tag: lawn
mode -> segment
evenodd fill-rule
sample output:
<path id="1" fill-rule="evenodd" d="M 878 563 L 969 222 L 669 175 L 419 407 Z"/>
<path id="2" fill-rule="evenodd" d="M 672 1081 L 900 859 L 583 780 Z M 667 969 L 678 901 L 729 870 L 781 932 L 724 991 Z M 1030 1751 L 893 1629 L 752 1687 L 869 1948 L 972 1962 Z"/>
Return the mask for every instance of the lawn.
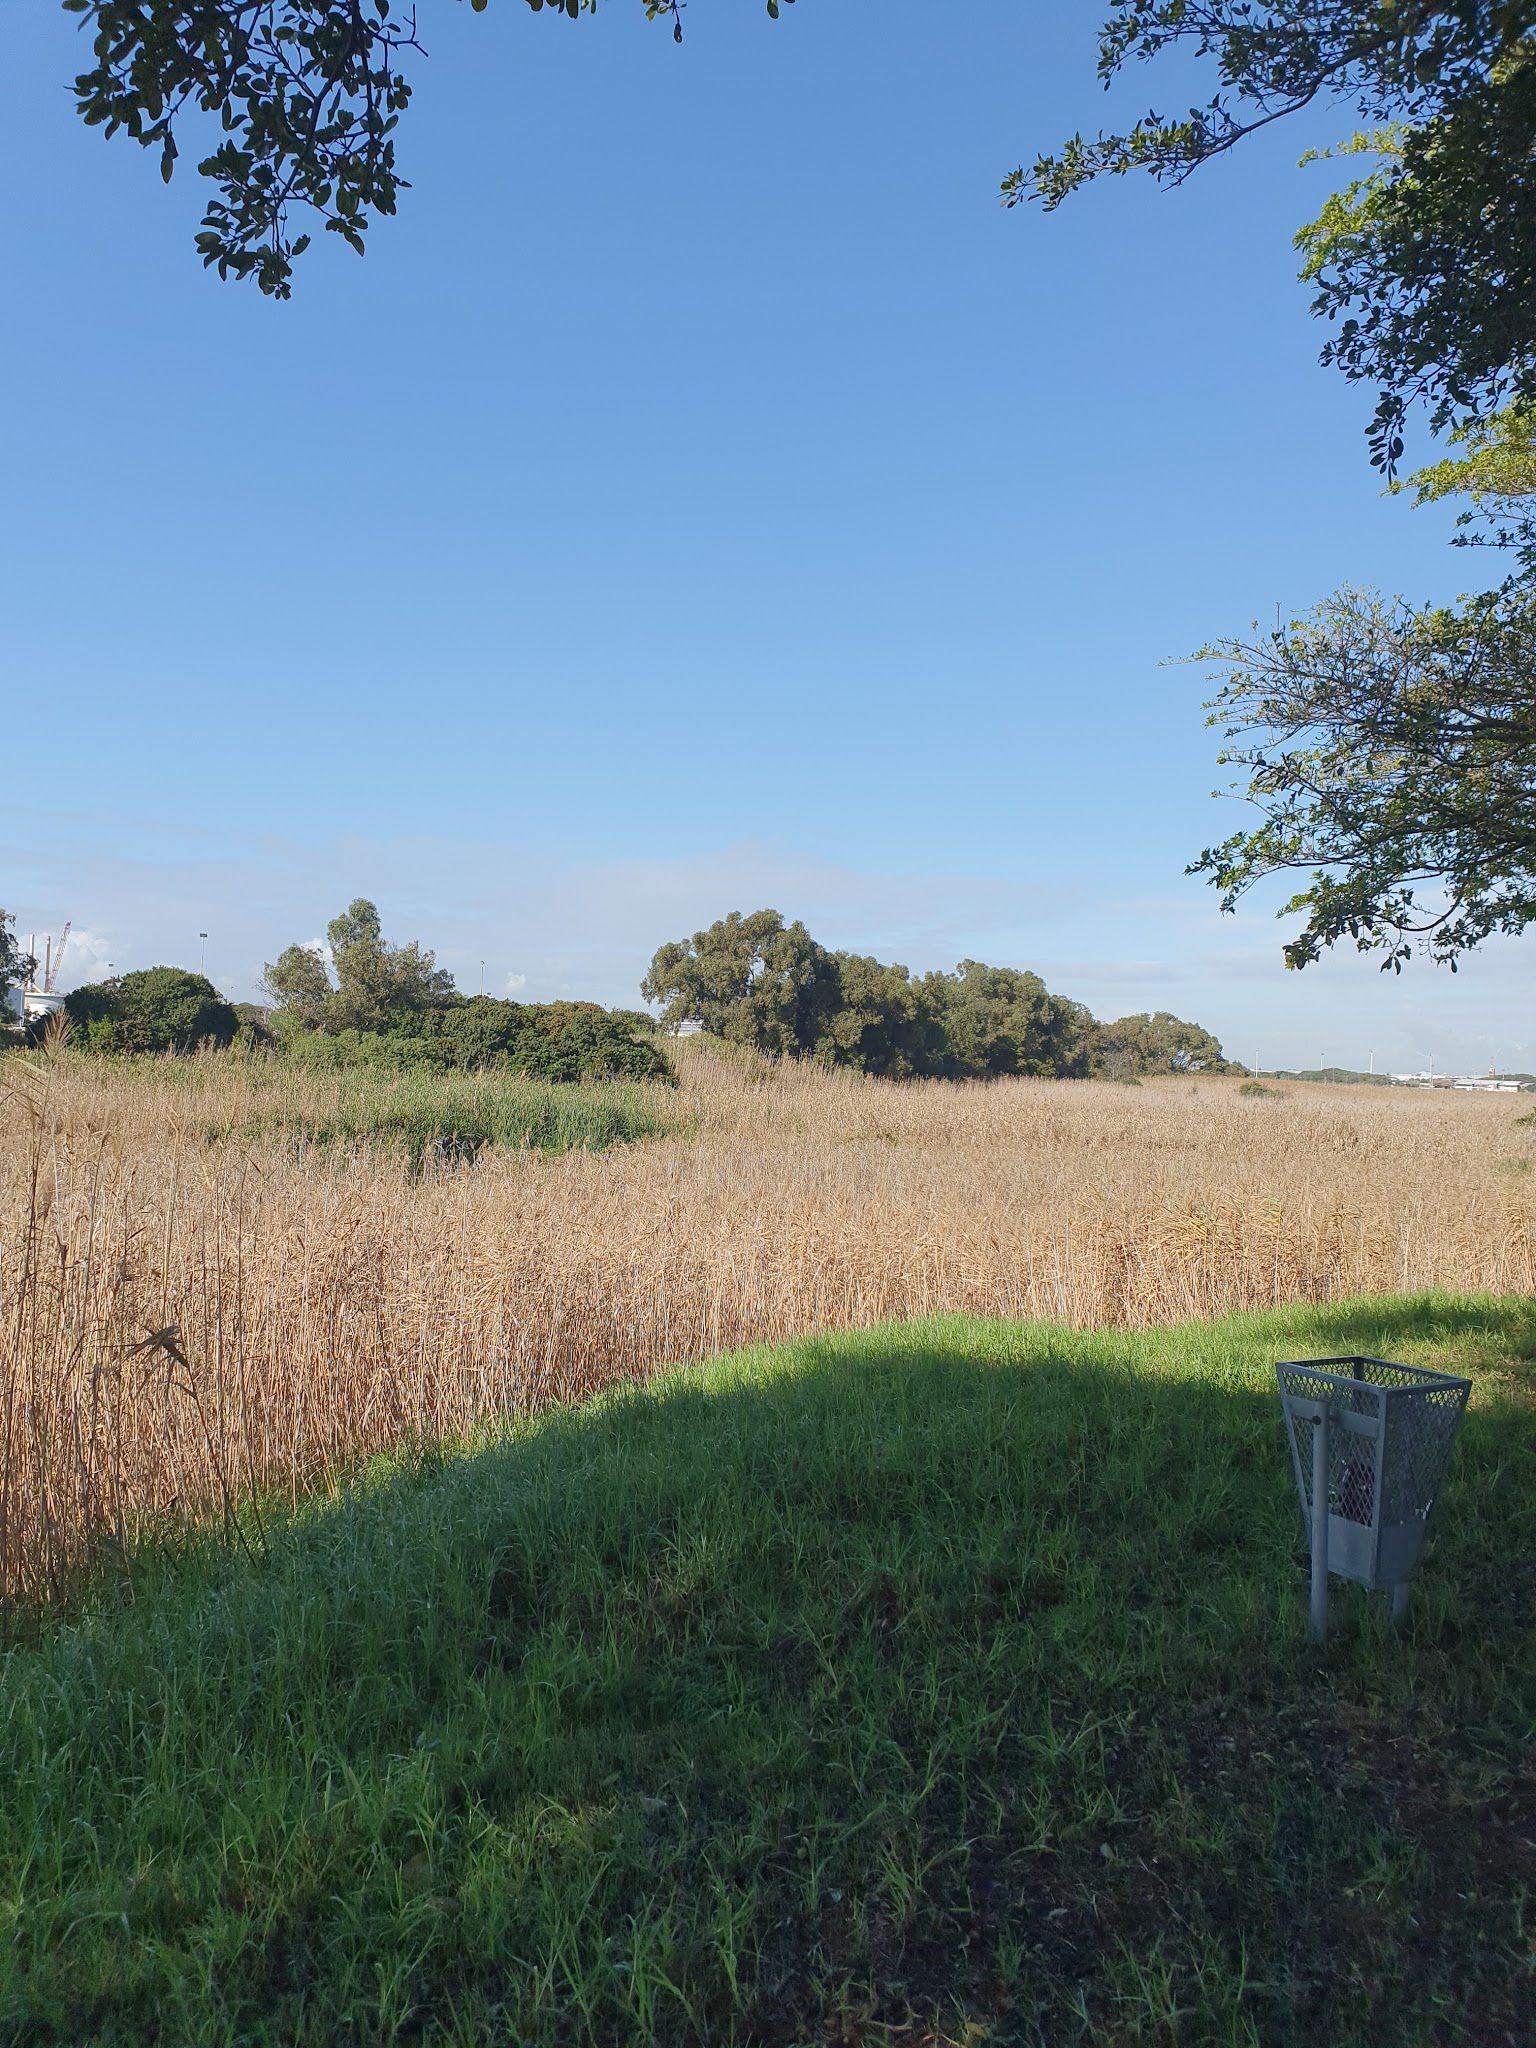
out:
<path id="1" fill-rule="evenodd" d="M 350 1493 L 222 1544 L 138 1557 L 131 1588 L 103 1581 L 69 1613 L 15 1625 L 0 1671 L 0 2041 L 9 2044 L 637 2044 L 1323 2044 L 1529 2043 L 1536 1993 L 1526 1899 L 1536 1888 L 1536 1303 L 1425 1297 L 1112 1334 L 950 1319 L 736 1355 L 522 1424 L 489 1442 L 380 1467 Z M 1475 1395 L 1404 1632 L 1357 1589 L 1336 1587 L 1328 1645 L 1308 1643 L 1298 1523 L 1270 1373 L 1273 1359 L 1352 1348 L 1469 1370 Z"/>

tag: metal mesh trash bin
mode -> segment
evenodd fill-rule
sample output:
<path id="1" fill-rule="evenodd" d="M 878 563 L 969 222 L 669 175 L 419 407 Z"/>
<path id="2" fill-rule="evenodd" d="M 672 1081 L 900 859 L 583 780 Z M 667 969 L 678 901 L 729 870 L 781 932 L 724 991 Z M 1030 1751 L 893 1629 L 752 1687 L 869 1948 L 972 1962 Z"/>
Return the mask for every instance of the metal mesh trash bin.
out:
<path id="1" fill-rule="evenodd" d="M 1276 1374 L 1312 1562 L 1311 1632 L 1320 1640 L 1326 1627 L 1327 1581 L 1330 1571 L 1372 1589 L 1391 1588 L 1394 1620 L 1406 1609 L 1408 1585 L 1470 1392 L 1468 1379 L 1365 1356 L 1348 1356 L 1277 1363 Z"/>

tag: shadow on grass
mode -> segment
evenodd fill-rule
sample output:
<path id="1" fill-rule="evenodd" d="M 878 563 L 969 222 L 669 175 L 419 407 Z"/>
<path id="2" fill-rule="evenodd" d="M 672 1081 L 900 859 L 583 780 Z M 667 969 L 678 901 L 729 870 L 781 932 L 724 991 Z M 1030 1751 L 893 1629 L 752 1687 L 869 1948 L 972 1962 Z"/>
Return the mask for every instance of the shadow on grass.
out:
<path id="1" fill-rule="evenodd" d="M 1445 2015 L 1476 2008 L 1487 2039 L 1518 2038 L 1526 1981 L 1518 1909 L 1536 1817 L 1522 1744 L 1536 1700 L 1530 1604 L 1536 1417 L 1504 1399 L 1470 1418 L 1409 1630 L 1391 1637 L 1379 1606 L 1343 1590 L 1326 1653 L 1306 1644 L 1297 1517 L 1269 1373 L 1274 1356 L 1385 1342 L 1509 1352 L 1529 1336 L 1524 1308 L 1425 1301 L 1258 1319 L 1203 1334 L 1093 1335 L 964 1322 L 837 1337 L 703 1368 L 545 1420 L 478 1455 L 421 1461 L 279 1531 L 258 1562 L 209 1551 L 144 1573 L 136 1606 L 87 1614 L 9 1661 L 5 1747 L 16 1793 L 0 1812 L 0 1898 L 25 1901 L 0 1934 L 0 2041 L 188 2042 L 417 2040 L 666 2044 L 967 2041 L 1391 2044 L 1462 2040 Z"/>

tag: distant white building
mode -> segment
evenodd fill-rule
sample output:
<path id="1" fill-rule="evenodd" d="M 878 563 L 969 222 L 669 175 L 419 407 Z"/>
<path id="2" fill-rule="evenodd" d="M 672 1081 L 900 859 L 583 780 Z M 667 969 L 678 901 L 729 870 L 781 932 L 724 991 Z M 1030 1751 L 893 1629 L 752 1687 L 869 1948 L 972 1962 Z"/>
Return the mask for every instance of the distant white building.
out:
<path id="1" fill-rule="evenodd" d="M 1458 1076 L 1430 1071 L 1411 1073 L 1395 1073 L 1390 1076 L 1393 1084 L 1401 1086 L 1470 1092 L 1519 1093 L 1522 1084 L 1516 1079 L 1500 1076 L 1491 1070 L 1487 1074 Z"/>
<path id="2" fill-rule="evenodd" d="M 46 990 L 30 983 L 22 992 L 22 1014 L 25 1022 L 30 1023 L 46 1019 L 62 1009 L 65 1002 L 64 992 Z"/>
<path id="3" fill-rule="evenodd" d="M 45 990 L 34 983 L 29 983 L 23 987 L 9 987 L 4 992 L 3 1000 L 4 1008 L 13 1022 L 29 1024 L 48 1018 L 63 1008 L 65 997 L 63 992 Z"/>

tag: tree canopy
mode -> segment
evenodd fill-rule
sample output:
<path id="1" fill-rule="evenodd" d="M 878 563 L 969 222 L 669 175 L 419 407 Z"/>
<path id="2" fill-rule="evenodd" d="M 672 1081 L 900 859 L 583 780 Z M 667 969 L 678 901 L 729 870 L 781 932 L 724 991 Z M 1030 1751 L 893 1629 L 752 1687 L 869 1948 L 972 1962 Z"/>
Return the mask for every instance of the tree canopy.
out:
<path id="1" fill-rule="evenodd" d="M 646 1000 L 662 1004 L 662 1022 L 670 1026 L 689 1021 L 720 1037 L 774 1055 L 801 1056 L 825 1042 L 839 1001 L 839 981 L 834 958 L 797 922 L 787 926 L 778 912 L 766 909 L 749 914 L 734 912 L 689 939 L 660 947 L 641 986 Z"/>
<path id="2" fill-rule="evenodd" d="M 1100 34 L 1099 75 L 1106 87 L 1127 68 L 1171 55 L 1216 73 L 1211 99 L 1170 116 L 1152 110 L 1124 130 L 1087 139 L 1080 133 L 1004 181 L 1006 202 L 1035 198 L 1051 209 L 1095 178 L 1139 171 L 1176 184 L 1258 131 L 1314 105 L 1335 105 L 1366 126 L 1347 147 L 1374 157 L 1374 168 L 1328 204 L 1299 237 L 1318 312 L 1336 327 L 1322 353 L 1348 377 L 1376 385 L 1378 401 L 1370 432 L 1373 462 L 1390 471 L 1399 459 L 1407 410 L 1422 402 L 1435 430 L 1486 418 L 1508 400 L 1536 393 L 1536 0 L 1113 0 Z"/>
<path id="3" fill-rule="evenodd" d="M 455 988 L 451 976 L 418 941 L 392 945 L 383 938 L 380 912 L 369 899 L 356 899 L 326 927 L 330 960 L 318 947 L 293 944 L 264 969 L 264 985 L 276 1005 L 270 1029 L 286 1055 L 320 1068 L 388 1064 L 477 1071 L 504 1066 L 553 1083 L 616 1078 L 671 1081 L 671 1065 L 647 1032 L 589 1002 L 524 1004 L 483 996 L 466 999 Z"/>
<path id="4" fill-rule="evenodd" d="M 1309 616 L 1258 639 L 1223 641 L 1206 652 L 1229 672 L 1211 715 L 1226 728 L 1223 760 L 1247 771 L 1246 795 L 1260 810 L 1261 822 L 1206 850 L 1195 866 L 1220 887 L 1226 908 L 1264 876 L 1307 873 L 1309 885 L 1284 904 L 1281 915 L 1306 912 L 1305 928 L 1284 950 L 1288 964 L 1302 967 L 1340 939 L 1386 954 L 1384 965 L 1401 966 L 1418 942 L 1448 964 L 1493 932 L 1515 933 L 1536 919 L 1536 594 L 1512 583 L 1454 608 L 1415 608 L 1361 591 L 1341 590 Z"/>
<path id="5" fill-rule="evenodd" d="M 263 969 L 263 984 L 282 1013 L 305 1028 L 381 1032 L 450 1001 L 455 993 L 451 974 L 436 967 L 434 954 L 413 941 L 396 946 L 384 942 L 379 911 L 368 899 L 356 899 L 326 928 L 331 964 L 317 946 L 291 945 Z"/>
<path id="6" fill-rule="evenodd" d="M 1308 614 L 1255 639 L 1228 638 L 1203 651 L 1226 675 L 1209 710 L 1224 732 L 1222 762 L 1247 772 L 1242 794 L 1258 807 L 1262 821 L 1207 849 L 1192 868 L 1217 884 L 1227 909 L 1261 879 L 1284 873 L 1307 874 L 1308 884 L 1281 907 L 1281 916 L 1305 912 L 1305 926 L 1284 949 L 1289 966 L 1303 967 L 1340 940 L 1383 955 L 1383 966 L 1399 970 L 1417 945 L 1448 966 L 1493 933 L 1518 934 L 1536 916 L 1536 405 L 1518 399 L 1485 420 L 1464 420 L 1449 435 L 1450 452 L 1406 480 L 1419 504 L 1464 496 L 1458 540 L 1509 550 L 1514 571 L 1497 588 L 1446 606 L 1416 606 L 1347 587 Z"/>
<path id="7" fill-rule="evenodd" d="M 171 182 L 187 126 L 204 128 L 215 145 L 197 163 L 212 188 L 196 243 L 204 263 L 226 277 L 252 280 L 269 296 L 289 297 L 294 262 L 311 243 L 313 229 L 337 236 L 361 254 L 374 219 L 394 214 L 405 181 L 396 164 L 396 129 L 413 96 L 408 67 L 424 55 L 415 11 L 384 0 L 61 0 L 92 35 L 92 62 L 74 81 L 76 108 L 86 124 L 127 136 L 158 153 L 162 177 Z M 524 0 L 530 10 L 573 19 L 597 9 L 598 0 Z M 649 17 L 670 21 L 674 38 L 682 40 L 682 0 L 638 0 Z M 469 0 L 473 12 L 484 12 L 489 0 Z M 766 0 L 768 14 L 777 16 L 780 0 Z"/>
<path id="8" fill-rule="evenodd" d="M 1448 964 L 1495 932 L 1519 932 L 1536 917 L 1536 327 L 1536 0 L 1112 0 L 1100 35 L 1099 76 L 1107 87 L 1131 65 L 1178 57 L 1215 76 L 1212 97 L 1173 116 L 1151 111 L 1122 131 L 1070 141 L 1004 181 L 1008 204 L 1034 197 L 1050 210 L 1094 179 L 1140 171 L 1175 185 L 1263 128 L 1316 105 L 1345 109 L 1353 133 L 1332 153 L 1364 166 L 1296 236 L 1316 313 L 1331 326 L 1322 360 L 1377 391 L 1369 433 L 1372 462 L 1395 477 L 1409 411 L 1419 406 L 1451 451 L 1410 479 L 1419 503 L 1464 493 L 1460 540 L 1510 548 L 1516 573 L 1499 588 L 1448 606 L 1416 606 L 1345 587 L 1307 616 L 1252 638 L 1222 638 L 1203 652 L 1225 675 L 1208 711 L 1226 736 L 1222 762 L 1243 770 L 1261 821 L 1207 849 L 1191 869 L 1214 881 L 1228 910 L 1259 880 L 1282 873 L 1308 878 L 1280 914 L 1306 914 L 1284 957 L 1299 968 L 1343 940 L 1400 967 L 1417 945 Z"/>
<path id="9" fill-rule="evenodd" d="M 1217 1040 L 1204 1028 L 1163 1011 L 1136 1014 L 1094 1027 L 1093 1062 L 1095 1074 L 1117 1081 L 1130 1081 L 1161 1074 L 1232 1071 Z"/>
<path id="10" fill-rule="evenodd" d="M 239 1025 L 234 1011 L 205 976 L 170 966 L 156 966 L 78 988 L 66 996 L 64 1009 L 74 1031 L 90 1051 L 132 1054 L 186 1053 L 203 1044 L 229 1045 Z"/>
<path id="11" fill-rule="evenodd" d="M 1069 1079 L 1105 1074 L 1128 1080 L 1157 1072 L 1226 1071 L 1220 1047 L 1210 1033 L 1162 1014 L 1100 1025 L 1083 1005 L 1053 994 L 1036 973 L 966 960 L 953 972 L 913 976 L 906 967 L 820 946 L 803 926 L 767 909 L 748 914 L 733 912 L 689 938 L 659 948 L 642 988 L 646 999 L 660 1005 L 665 1027 L 692 1025 L 773 1056 L 806 1059 L 892 1078 L 988 1079 L 1011 1075 Z"/>

